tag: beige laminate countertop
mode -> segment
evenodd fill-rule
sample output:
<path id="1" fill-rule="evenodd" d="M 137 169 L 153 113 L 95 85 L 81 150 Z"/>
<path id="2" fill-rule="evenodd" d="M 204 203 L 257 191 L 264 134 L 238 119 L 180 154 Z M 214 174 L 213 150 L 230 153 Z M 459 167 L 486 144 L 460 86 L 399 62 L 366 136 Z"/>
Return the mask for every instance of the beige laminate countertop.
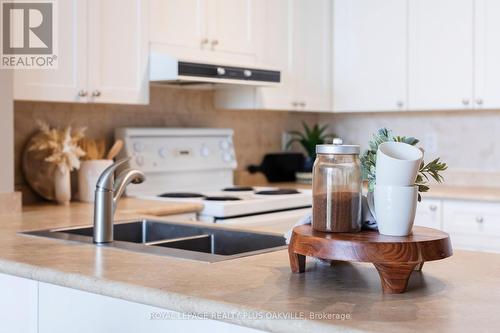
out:
<path id="1" fill-rule="evenodd" d="M 260 319 L 229 316 L 224 320 L 232 323 L 272 332 L 328 332 L 339 331 L 400 332 L 485 332 L 500 328 L 500 287 L 500 255 L 474 252 L 458 251 L 450 258 L 437 262 L 426 262 L 422 272 L 413 272 L 407 293 L 398 295 L 382 295 L 376 268 L 369 264 L 339 264 L 333 267 L 308 260 L 306 274 L 290 274 L 287 251 L 280 251 L 211 264 L 137 253 L 112 248 L 20 235 L 19 231 L 90 224 L 92 217 L 92 206 L 87 204 L 73 204 L 68 207 L 51 206 L 27 207 L 23 214 L 0 215 L 0 272 L 19 276 L 181 312 L 229 312 L 255 311 L 262 314 L 301 313 L 308 318 L 311 313 L 318 315 L 349 314 L 349 320 L 323 319 L 306 320 Z M 141 211 L 143 207 L 162 206 L 165 211 L 170 204 L 154 202 L 122 202 L 116 219 L 127 219 L 146 217 Z M 277 226 L 275 232 L 284 232 L 287 226 Z"/>

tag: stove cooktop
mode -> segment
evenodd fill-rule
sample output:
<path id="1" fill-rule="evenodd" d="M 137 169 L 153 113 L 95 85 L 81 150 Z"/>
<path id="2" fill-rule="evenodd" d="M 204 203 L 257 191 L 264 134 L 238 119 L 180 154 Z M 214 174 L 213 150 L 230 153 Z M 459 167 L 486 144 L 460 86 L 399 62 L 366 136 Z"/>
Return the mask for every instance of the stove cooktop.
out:
<path id="1" fill-rule="evenodd" d="M 229 187 L 221 190 L 211 191 L 184 191 L 167 192 L 153 197 L 149 196 L 142 196 L 150 199 L 174 201 L 194 201 L 204 203 L 204 208 L 200 213 L 201 216 L 210 216 L 216 219 L 275 212 L 280 211 L 303 208 L 309 208 L 312 204 L 312 197 L 311 190 L 301 190 L 281 188 L 263 187 Z"/>

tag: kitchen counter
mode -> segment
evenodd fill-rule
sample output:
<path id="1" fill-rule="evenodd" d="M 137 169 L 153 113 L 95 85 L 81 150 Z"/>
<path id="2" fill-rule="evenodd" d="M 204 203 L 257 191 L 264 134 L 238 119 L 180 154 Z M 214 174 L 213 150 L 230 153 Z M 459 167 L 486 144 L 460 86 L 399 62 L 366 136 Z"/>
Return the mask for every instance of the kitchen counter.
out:
<path id="1" fill-rule="evenodd" d="M 396 332 L 488 331 L 500 326 L 500 318 L 497 314 L 500 307 L 500 255 L 476 252 L 458 251 L 450 258 L 437 262 L 426 262 L 422 272 L 413 272 L 406 294 L 382 295 L 378 273 L 372 265 L 339 263 L 332 267 L 308 259 L 306 274 L 291 274 L 286 250 L 211 264 L 137 253 L 111 248 L 22 235 L 19 231 L 90 224 L 92 219 L 92 206 L 88 204 L 72 204 L 67 207 L 45 205 L 25 208 L 22 214 L 0 215 L 0 272 L 181 312 L 218 312 L 251 311 L 279 314 L 293 313 L 317 317 L 308 320 L 260 319 L 228 316 L 225 320 L 232 323 L 272 332 L 322 332 L 343 331 Z M 149 206 L 147 212 L 156 211 L 156 205 L 166 211 L 170 205 L 176 213 L 199 208 L 179 204 L 152 202 L 126 201 L 120 203 L 116 219 L 129 219 L 147 217 L 143 209 Z M 348 319 L 322 318 L 342 313 Z M 274 232 L 285 232 L 286 226 L 276 226 Z"/>

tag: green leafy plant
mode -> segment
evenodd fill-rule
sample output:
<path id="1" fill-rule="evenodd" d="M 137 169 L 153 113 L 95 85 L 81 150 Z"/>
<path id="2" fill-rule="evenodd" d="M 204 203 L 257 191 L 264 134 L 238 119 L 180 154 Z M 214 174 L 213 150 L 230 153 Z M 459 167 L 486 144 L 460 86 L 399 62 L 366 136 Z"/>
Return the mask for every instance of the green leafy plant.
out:
<path id="1" fill-rule="evenodd" d="M 381 143 L 394 141 L 395 142 L 403 142 L 415 146 L 419 143 L 419 140 L 413 137 L 399 136 L 393 136 L 390 130 L 385 128 L 381 128 L 373 135 L 372 139 L 369 143 L 369 149 L 362 154 L 361 159 L 363 178 L 368 181 L 368 187 L 369 191 L 373 192 L 376 179 L 376 158 L 378 147 Z M 432 179 L 439 183 L 443 182 L 444 179 L 440 172 L 445 171 L 447 167 L 446 163 L 440 162 L 440 158 L 437 158 L 426 164 L 423 160 L 420 166 L 419 171 L 415 183 L 418 187 L 419 194 L 417 199 L 421 202 L 421 197 L 420 193 L 426 192 L 430 189 L 428 182 Z"/>
<path id="2" fill-rule="evenodd" d="M 304 122 L 302 122 L 303 128 L 303 132 L 295 131 L 290 131 L 291 138 L 288 142 L 286 146 L 288 148 L 294 143 L 296 142 L 300 144 L 306 152 L 310 158 L 314 159 L 316 155 L 315 149 L 317 144 L 324 144 L 327 140 L 335 138 L 335 134 L 331 133 L 325 133 L 329 125 L 320 126 L 316 124 L 311 128 Z"/>

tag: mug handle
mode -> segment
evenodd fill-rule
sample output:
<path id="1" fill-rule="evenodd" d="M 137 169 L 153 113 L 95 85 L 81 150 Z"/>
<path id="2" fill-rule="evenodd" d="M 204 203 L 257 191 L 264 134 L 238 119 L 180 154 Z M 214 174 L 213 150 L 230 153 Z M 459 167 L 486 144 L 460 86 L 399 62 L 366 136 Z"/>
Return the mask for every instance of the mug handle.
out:
<path id="1" fill-rule="evenodd" d="M 367 194 L 367 201 L 368 207 L 370 211 L 370 212 L 375 219 L 376 220 L 375 208 L 374 203 L 374 192 L 370 192 L 370 190 Z"/>

